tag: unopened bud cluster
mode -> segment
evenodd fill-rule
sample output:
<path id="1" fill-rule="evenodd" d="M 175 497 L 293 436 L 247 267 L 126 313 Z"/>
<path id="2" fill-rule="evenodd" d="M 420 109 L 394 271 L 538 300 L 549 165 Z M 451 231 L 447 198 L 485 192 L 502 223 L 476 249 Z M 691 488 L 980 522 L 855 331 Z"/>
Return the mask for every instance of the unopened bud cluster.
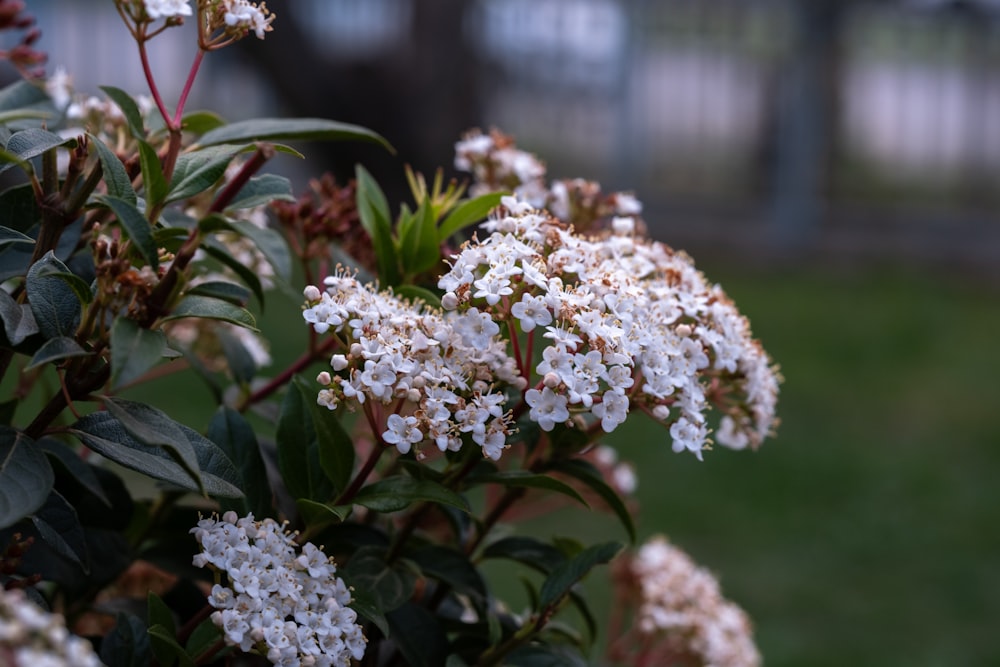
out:
<path id="1" fill-rule="evenodd" d="M 273 664 L 283 666 L 345 667 L 364 656 L 365 640 L 355 612 L 350 608 L 351 592 L 337 575 L 334 562 L 310 542 L 299 550 L 291 535 L 272 518 L 256 522 L 251 514 L 240 519 L 235 512 L 227 512 L 220 518 L 202 519 L 192 531 L 203 550 L 193 558 L 194 566 L 210 566 L 226 578 L 228 585 L 216 583 L 207 601 L 216 609 L 211 620 L 223 631 L 225 642 L 245 652 L 257 650 Z"/>

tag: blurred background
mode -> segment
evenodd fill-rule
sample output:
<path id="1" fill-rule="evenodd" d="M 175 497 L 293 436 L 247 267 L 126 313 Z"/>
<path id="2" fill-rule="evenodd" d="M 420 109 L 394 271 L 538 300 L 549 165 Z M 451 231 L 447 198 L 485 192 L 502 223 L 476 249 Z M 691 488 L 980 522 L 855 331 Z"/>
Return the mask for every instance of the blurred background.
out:
<path id="1" fill-rule="evenodd" d="M 389 138 L 399 156 L 348 145 L 308 147 L 308 173 L 290 159 L 280 164 L 300 183 L 328 168 L 346 178 L 359 159 L 402 197 L 404 161 L 427 173 L 451 166 L 453 143 L 467 128 L 497 126 L 548 163 L 550 178 L 583 177 L 637 193 L 653 236 L 690 252 L 709 276 L 725 285 L 785 374 L 779 435 L 756 453 L 711 452 L 703 463 L 669 451 L 667 433 L 633 419 L 610 439 L 639 469 L 640 530 L 644 536 L 663 532 L 720 576 L 725 593 L 750 611 L 767 665 L 1000 665 L 1000 350 L 1000 1 L 915 0 L 270 0 L 276 28 L 261 44 L 252 38 L 209 57 L 190 106 L 221 110 L 230 120 L 263 115 L 321 116 L 367 125 Z M 142 74 L 110 0 L 31 0 L 53 68 L 65 64 L 80 91 L 96 93 L 98 83 L 144 92 Z M 168 101 L 177 98 L 193 52 L 189 25 L 153 41 L 154 66 Z M 292 342 L 275 348 L 276 365 L 297 355 Z"/>

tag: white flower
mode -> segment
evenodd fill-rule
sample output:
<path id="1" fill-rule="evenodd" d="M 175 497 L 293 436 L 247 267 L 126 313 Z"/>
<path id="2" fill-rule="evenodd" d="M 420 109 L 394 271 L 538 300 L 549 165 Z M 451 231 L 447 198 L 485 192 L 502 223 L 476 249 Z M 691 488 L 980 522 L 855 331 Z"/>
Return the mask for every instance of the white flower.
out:
<path id="1" fill-rule="evenodd" d="M 593 414 L 601 419 L 602 429 L 607 433 L 611 432 L 627 418 L 629 403 L 629 399 L 623 394 L 613 391 L 608 391 L 603 394 L 601 402 L 594 405 L 592 409 Z"/>
<path id="2" fill-rule="evenodd" d="M 522 296 L 520 301 L 514 304 L 511 308 L 511 314 L 520 321 L 523 331 L 528 332 L 532 331 L 536 326 L 546 326 L 552 322 L 552 316 L 545 303 L 544 298 L 525 292 Z"/>
<path id="3" fill-rule="evenodd" d="M 532 388 L 525 393 L 525 400 L 531 408 L 529 416 L 533 421 L 537 422 L 544 431 L 551 431 L 557 423 L 565 423 L 569 418 L 569 412 L 567 408 L 567 397 L 554 393 L 550 388 L 546 387 L 541 391 Z"/>
<path id="4" fill-rule="evenodd" d="M 189 5 L 187 0 L 144 0 L 144 6 L 147 16 L 152 20 L 156 20 L 160 18 L 166 18 L 178 16 L 192 16 L 192 9 Z"/>
<path id="5" fill-rule="evenodd" d="M 456 321 L 454 326 L 455 330 L 462 338 L 464 344 L 472 348 L 484 349 L 488 347 L 493 337 L 500 333 L 500 329 L 488 313 L 481 312 L 476 308 L 471 308 Z"/>
<path id="6" fill-rule="evenodd" d="M 404 454 L 410 451 L 412 445 L 421 441 L 425 437 L 417 427 L 418 420 L 412 416 L 402 417 L 398 414 L 391 414 L 387 420 L 387 429 L 382 435 L 383 440 L 388 443 L 396 445 L 400 453 Z"/>

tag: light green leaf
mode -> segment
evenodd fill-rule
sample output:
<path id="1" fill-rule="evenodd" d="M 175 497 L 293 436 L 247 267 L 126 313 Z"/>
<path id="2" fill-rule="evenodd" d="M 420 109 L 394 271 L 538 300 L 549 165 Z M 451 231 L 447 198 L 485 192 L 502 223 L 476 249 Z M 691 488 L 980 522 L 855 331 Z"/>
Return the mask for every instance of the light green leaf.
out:
<path id="1" fill-rule="evenodd" d="M 108 195 L 125 201 L 135 206 L 137 200 L 137 196 L 123 164 L 116 154 L 94 135 L 88 134 L 90 145 L 95 146 L 102 168 L 102 172 Z"/>
<path id="2" fill-rule="evenodd" d="M 434 214 L 428 200 L 424 199 L 413 216 L 413 223 L 409 228 L 405 236 L 400 230 L 400 252 L 405 273 L 412 275 L 419 274 L 432 268 L 440 261 L 441 257 Z"/>
<path id="3" fill-rule="evenodd" d="M 45 503 L 54 483 L 54 474 L 47 458 L 29 437 L 8 426 L 0 426 L 0 529 L 7 528 L 37 510 Z"/>
<path id="4" fill-rule="evenodd" d="M 147 203 L 147 207 L 156 207 L 162 203 L 168 191 L 168 185 L 165 179 L 161 162 L 154 148 L 145 141 L 138 140 L 140 164 Z"/>
<path id="5" fill-rule="evenodd" d="M 138 105 L 134 99 L 126 92 L 118 88 L 111 86 L 100 86 L 101 89 L 121 110 L 131 133 L 134 138 L 143 140 L 146 134 L 143 124 L 142 114 Z"/>
<path id="6" fill-rule="evenodd" d="M 490 211 L 500 203 L 501 198 L 508 193 L 496 192 L 485 194 L 475 198 L 466 200 L 457 206 L 444 220 L 438 229 L 438 242 L 442 243 L 462 229 L 486 218 Z"/>
<path id="7" fill-rule="evenodd" d="M 201 110 L 185 114 L 182 119 L 182 130 L 196 134 L 201 134 L 218 128 L 225 125 L 225 120 L 213 111 Z"/>
<path id="8" fill-rule="evenodd" d="M 145 216 L 134 204 L 126 200 L 111 196 L 102 195 L 97 197 L 97 201 L 111 209 L 120 222 L 123 229 L 146 263 L 155 271 L 158 267 L 158 249 L 152 233 L 152 226 Z"/>
<path id="9" fill-rule="evenodd" d="M 460 495 L 440 484 L 429 480 L 419 480 L 403 476 L 397 476 L 381 480 L 365 486 L 351 501 L 374 511 L 389 513 L 403 510 L 412 503 L 423 501 L 447 505 L 469 512 L 468 502 Z"/>
<path id="10" fill-rule="evenodd" d="M 123 317 L 118 317 L 113 322 L 110 335 L 111 351 L 111 386 L 116 389 L 138 379 L 163 359 L 166 348 L 166 338 L 162 331 L 154 331 L 142 328 L 133 320 Z"/>
<path id="11" fill-rule="evenodd" d="M 393 152 L 391 145 L 379 135 L 364 127 L 324 119 L 310 118 L 289 119 L 285 118 L 263 118 L 232 123 L 207 132 L 197 142 L 201 147 L 229 143 L 284 140 L 304 140 L 311 141 L 330 140 L 334 141 L 349 140 L 360 140 L 376 143 Z"/>
<path id="12" fill-rule="evenodd" d="M 86 350 L 77 343 L 75 339 L 68 337 L 56 337 L 48 340 L 36 351 L 25 370 L 31 370 L 44 364 L 72 357 L 90 356 L 92 352 Z"/>
<path id="13" fill-rule="evenodd" d="M 189 317 L 205 318 L 221 320 L 247 328 L 253 331 L 257 331 L 256 322 L 252 314 L 243 308 L 234 305 L 226 301 L 203 296 L 192 295 L 183 297 L 170 314 L 162 320 L 167 321 Z"/>
<path id="14" fill-rule="evenodd" d="M 392 233 L 390 214 L 385 196 L 375 180 L 360 164 L 356 166 L 356 201 L 359 217 L 362 225 L 371 238 L 378 265 L 379 280 L 383 286 L 392 286 L 398 284 L 400 277 L 396 245 Z"/>

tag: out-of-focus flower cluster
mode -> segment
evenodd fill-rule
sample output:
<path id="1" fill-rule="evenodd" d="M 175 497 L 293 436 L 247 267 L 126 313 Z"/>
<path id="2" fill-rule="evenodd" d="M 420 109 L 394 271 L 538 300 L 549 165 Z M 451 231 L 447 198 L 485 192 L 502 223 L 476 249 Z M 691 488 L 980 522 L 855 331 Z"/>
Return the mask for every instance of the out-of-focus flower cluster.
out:
<path id="1" fill-rule="evenodd" d="M 18 44 L 9 49 L 0 49 L 0 60 L 7 60 L 24 76 L 30 78 L 37 78 L 44 75 L 44 65 L 48 56 L 43 52 L 35 49 L 34 46 L 41 36 L 41 32 L 35 25 L 35 19 L 25 11 L 26 5 L 23 0 L 0 0 L 0 32 L 7 30 L 25 31 Z"/>
<path id="2" fill-rule="evenodd" d="M 621 664 L 693 664 L 708 667 L 757 667 L 762 661 L 753 639 L 751 623 L 743 609 L 722 596 L 717 579 L 711 573 L 695 564 L 688 555 L 659 536 L 645 543 L 634 556 L 618 565 L 620 590 L 625 606 L 637 609 L 628 630 L 618 636 L 609 649 L 610 658 Z"/>
<path id="3" fill-rule="evenodd" d="M 351 592 L 337 575 L 334 561 L 311 543 L 306 543 L 299 551 L 292 535 L 271 518 L 256 522 L 252 515 L 240 518 L 233 512 L 227 512 L 220 518 L 202 519 L 192 531 L 202 548 L 192 561 L 198 567 L 210 566 L 225 577 L 227 584 L 214 584 L 208 602 L 217 610 L 212 615 L 213 622 L 222 629 L 226 643 L 245 651 L 258 650 L 273 664 L 284 666 L 313 665 L 317 667 L 350 665 L 352 659 L 360 660 L 364 654 L 366 641 L 354 610 L 350 608 Z"/>
<path id="4" fill-rule="evenodd" d="M 664 245 L 636 237 L 633 218 L 616 217 L 610 235 L 588 238 L 515 197 L 504 197 L 502 206 L 483 227 L 490 235 L 465 244 L 438 282 L 447 316 L 423 311 L 342 275 L 328 278 L 326 293 L 310 285 L 304 317 L 318 333 L 351 331 L 342 342 L 349 354 L 333 356 L 332 367 L 342 375 L 321 374 L 319 402 L 333 408 L 344 399 L 374 399 L 384 405 L 406 398 L 420 406 L 412 416 L 390 415 L 384 437 L 404 451 L 427 438 L 443 449 L 458 446 L 457 433 L 469 432 L 490 458 L 498 458 L 507 432 L 504 383 L 522 392 L 532 419 L 544 430 L 599 422 L 606 433 L 624 422 L 631 408 L 641 409 L 669 427 L 675 451 L 689 450 L 700 457 L 710 432 L 706 414 L 711 404 L 722 411 L 717 440 L 733 448 L 756 447 L 773 428 L 778 379 L 767 354 L 751 336 L 749 324 L 719 287 L 709 285 L 687 256 Z M 531 349 L 538 338 L 547 341 L 536 366 Z"/>
<path id="5" fill-rule="evenodd" d="M 100 667 L 101 663 L 89 642 L 68 632 L 63 616 L 46 612 L 26 597 L 23 591 L 17 589 L 8 591 L 0 587 L 0 664 L 11 667 Z"/>

